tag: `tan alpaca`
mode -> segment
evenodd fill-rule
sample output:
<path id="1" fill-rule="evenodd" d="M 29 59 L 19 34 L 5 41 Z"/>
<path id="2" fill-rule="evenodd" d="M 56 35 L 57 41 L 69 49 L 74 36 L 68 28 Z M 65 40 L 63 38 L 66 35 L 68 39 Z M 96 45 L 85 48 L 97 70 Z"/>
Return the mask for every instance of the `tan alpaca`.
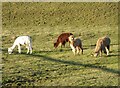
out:
<path id="1" fill-rule="evenodd" d="M 75 56 L 76 53 L 79 54 L 81 48 L 82 52 L 83 55 L 83 52 L 82 43 L 80 39 L 81 38 L 76 38 L 75 40 L 73 35 L 69 36 L 69 38 L 70 46 Z"/>
<path id="2" fill-rule="evenodd" d="M 100 57 L 102 55 L 102 51 L 104 51 L 105 55 L 106 53 L 108 57 L 109 53 L 110 45 L 110 38 L 108 36 L 104 36 L 104 37 L 98 39 L 96 45 L 94 52 L 94 56 L 97 57 L 99 54 L 100 52 Z"/>

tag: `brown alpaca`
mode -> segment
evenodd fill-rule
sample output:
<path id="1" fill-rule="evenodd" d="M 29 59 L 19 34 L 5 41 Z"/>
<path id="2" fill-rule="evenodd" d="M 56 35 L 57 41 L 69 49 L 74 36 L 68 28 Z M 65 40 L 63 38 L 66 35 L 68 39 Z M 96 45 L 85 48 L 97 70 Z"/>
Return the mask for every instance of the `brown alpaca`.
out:
<path id="1" fill-rule="evenodd" d="M 70 46 L 75 56 L 76 52 L 77 52 L 78 55 L 80 51 L 81 48 L 82 52 L 81 53 L 83 54 L 82 41 L 81 42 L 80 38 L 76 38 L 75 40 L 73 35 L 69 36 L 69 38 Z"/>
<path id="2" fill-rule="evenodd" d="M 54 44 L 54 47 L 57 48 L 59 44 L 61 44 L 61 48 L 63 44 L 64 48 L 67 41 L 68 43 L 68 38 L 70 35 L 74 35 L 71 33 L 63 33 L 60 35 L 59 36 L 57 40 Z"/>
<path id="3" fill-rule="evenodd" d="M 105 55 L 106 53 L 108 57 L 109 53 L 110 47 L 110 42 L 111 42 L 109 37 L 107 36 L 100 38 L 97 40 L 96 46 L 94 51 L 94 55 L 96 58 L 99 54 L 100 52 L 100 57 L 102 55 L 102 51 L 104 51 Z"/>

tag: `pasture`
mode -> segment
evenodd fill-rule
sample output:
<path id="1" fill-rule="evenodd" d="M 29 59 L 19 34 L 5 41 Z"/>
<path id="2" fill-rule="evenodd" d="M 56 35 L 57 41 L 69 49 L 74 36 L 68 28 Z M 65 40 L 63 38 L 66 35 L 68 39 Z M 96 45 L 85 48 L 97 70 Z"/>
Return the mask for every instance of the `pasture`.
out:
<path id="1" fill-rule="evenodd" d="M 2 85 L 5 86 L 117 86 L 118 84 L 119 73 L 118 62 L 118 38 L 117 11 L 118 11 L 117 7 L 117 3 L 41 3 L 37 3 L 2 3 L 2 15 L 3 19 L 2 28 L 2 62 L 3 66 L 2 67 Z M 59 35 L 64 32 L 69 32 L 73 33 L 76 37 L 80 37 L 82 41 L 83 45 L 83 55 L 78 55 L 74 56 L 68 43 L 67 42 L 66 47 L 61 49 L 59 46 L 56 50 L 53 45 Z M 7 52 L 7 47 L 11 47 L 16 37 L 21 35 L 28 35 L 32 37 L 33 53 L 30 55 L 25 53 L 28 51 L 22 45 L 22 54 L 18 54 L 17 46 L 14 51 L 10 56 Z M 110 54 L 108 57 L 104 54 L 102 54 L 102 57 L 98 57 L 96 58 L 91 55 L 95 47 L 96 42 L 98 38 L 103 36 L 108 35 L 111 39 Z"/>

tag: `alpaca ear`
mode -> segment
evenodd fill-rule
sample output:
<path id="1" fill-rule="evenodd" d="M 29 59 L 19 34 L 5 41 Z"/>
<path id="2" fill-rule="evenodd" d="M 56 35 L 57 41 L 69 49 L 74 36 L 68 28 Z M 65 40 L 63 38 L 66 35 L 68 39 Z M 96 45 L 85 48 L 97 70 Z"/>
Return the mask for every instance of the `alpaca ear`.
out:
<path id="1" fill-rule="evenodd" d="M 95 52 L 93 50 L 91 53 L 91 56 L 94 56 Z"/>
<path id="2" fill-rule="evenodd" d="M 91 56 L 94 56 L 93 52 L 92 51 Z"/>
<path id="3" fill-rule="evenodd" d="M 8 50 L 10 49 L 9 47 Z"/>

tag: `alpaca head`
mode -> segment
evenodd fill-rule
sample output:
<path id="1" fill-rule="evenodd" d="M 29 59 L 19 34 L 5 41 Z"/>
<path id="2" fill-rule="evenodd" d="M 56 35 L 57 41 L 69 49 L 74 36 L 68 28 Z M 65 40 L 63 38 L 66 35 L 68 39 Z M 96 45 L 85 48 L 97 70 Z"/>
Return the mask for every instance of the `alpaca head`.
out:
<path id="1" fill-rule="evenodd" d="M 8 48 L 8 52 L 10 55 L 13 51 L 13 49 L 12 48 Z"/>
<path id="2" fill-rule="evenodd" d="M 74 41 L 74 36 L 72 35 L 69 36 L 69 41 L 72 42 Z"/>
<path id="3" fill-rule="evenodd" d="M 95 52 L 94 55 L 94 57 L 97 57 L 99 53 Z"/>
<path id="4" fill-rule="evenodd" d="M 92 51 L 91 56 L 97 57 L 99 53 L 97 52 L 93 52 Z"/>
<path id="5" fill-rule="evenodd" d="M 96 48 L 95 48 L 93 56 L 96 57 L 98 56 L 101 49 L 101 47 L 100 46 L 96 46 Z"/>
<path id="6" fill-rule="evenodd" d="M 58 45 L 57 41 L 55 44 L 54 42 L 54 46 L 56 49 Z"/>

